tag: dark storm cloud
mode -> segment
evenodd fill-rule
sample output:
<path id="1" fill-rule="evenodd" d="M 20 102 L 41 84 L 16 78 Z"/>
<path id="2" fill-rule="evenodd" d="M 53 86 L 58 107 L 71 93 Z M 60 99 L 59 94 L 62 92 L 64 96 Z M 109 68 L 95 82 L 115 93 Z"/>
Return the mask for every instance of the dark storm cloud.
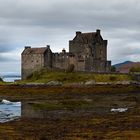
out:
<path id="1" fill-rule="evenodd" d="M 140 37 L 140 15 L 139 17 L 140 9 L 140 0 L 107 0 L 109 1 L 101 0 L 70 0 L 72 1 L 64 0 L 19 0 L 0 0 L 1 3 L 0 8 L 0 53 L 11 52 L 18 50 L 17 52 L 19 57 L 22 50 L 25 45 L 29 45 L 40 46 L 50 44 L 54 52 L 60 50 L 64 47 L 68 49 L 68 40 L 73 38 L 76 30 L 80 30 L 84 32 L 91 31 L 95 31 L 98 27 L 102 30 L 103 37 L 109 40 L 108 51 L 108 57 L 115 63 L 121 61 L 128 60 L 126 59 L 140 61 L 138 55 L 139 55 Z M 6 59 L 7 54 L 5 54 L 4 58 L 0 60 L 3 61 Z"/>

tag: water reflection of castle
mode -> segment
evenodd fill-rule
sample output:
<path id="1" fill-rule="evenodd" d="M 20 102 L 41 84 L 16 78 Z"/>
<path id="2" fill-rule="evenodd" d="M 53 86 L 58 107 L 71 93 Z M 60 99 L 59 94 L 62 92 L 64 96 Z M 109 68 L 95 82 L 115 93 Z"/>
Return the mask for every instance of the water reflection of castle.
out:
<path id="1" fill-rule="evenodd" d="M 73 111 L 63 110 L 51 110 L 51 111 L 46 108 L 43 108 L 41 109 L 36 106 L 37 104 L 41 104 L 43 102 L 22 102 L 21 113 L 22 118 L 33 118 L 48 119 L 54 119 L 65 117 L 65 115 L 70 113 L 71 115 Z"/>
<path id="2" fill-rule="evenodd" d="M 46 118 L 46 111 L 44 110 L 36 109 L 38 108 L 34 107 L 34 104 L 36 103 L 28 102 L 22 102 L 21 112 L 21 116 L 24 118 Z"/>

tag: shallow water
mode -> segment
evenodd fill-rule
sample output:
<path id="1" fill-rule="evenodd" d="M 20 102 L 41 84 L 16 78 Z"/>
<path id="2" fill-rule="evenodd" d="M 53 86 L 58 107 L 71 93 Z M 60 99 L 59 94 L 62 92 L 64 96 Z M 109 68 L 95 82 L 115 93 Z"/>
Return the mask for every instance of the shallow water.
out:
<path id="1" fill-rule="evenodd" d="M 20 80 L 22 78 L 20 77 L 6 77 L 2 79 L 4 80 L 2 81 L 9 82 L 14 82 L 16 80 Z"/>
<path id="2" fill-rule="evenodd" d="M 0 103 L 0 122 L 2 123 L 16 119 L 20 117 L 21 117 L 21 102 L 11 102 L 6 100 L 2 100 Z"/>

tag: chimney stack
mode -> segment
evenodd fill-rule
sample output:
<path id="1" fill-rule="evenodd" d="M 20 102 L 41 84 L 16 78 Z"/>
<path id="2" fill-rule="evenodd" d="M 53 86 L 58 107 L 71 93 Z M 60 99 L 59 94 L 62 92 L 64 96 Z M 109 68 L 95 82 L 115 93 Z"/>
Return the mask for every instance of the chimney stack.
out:
<path id="1" fill-rule="evenodd" d="M 66 53 L 65 47 L 64 49 L 63 47 L 62 53 Z"/>
<path id="2" fill-rule="evenodd" d="M 76 35 L 78 35 L 82 33 L 80 31 L 76 31 Z"/>
<path id="3" fill-rule="evenodd" d="M 96 33 L 100 35 L 100 31 L 101 32 L 99 28 L 98 30 L 97 28 Z"/>
<path id="4" fill-rule="evenodd" d="M 27 49 L 31 48 L 31 46 L 25 46 L 25 49 Z"/>
<path id="5" fill-rule="evenodd" d="M 50 49 L 50 45 L 46 45 L 47 49 Z"/>

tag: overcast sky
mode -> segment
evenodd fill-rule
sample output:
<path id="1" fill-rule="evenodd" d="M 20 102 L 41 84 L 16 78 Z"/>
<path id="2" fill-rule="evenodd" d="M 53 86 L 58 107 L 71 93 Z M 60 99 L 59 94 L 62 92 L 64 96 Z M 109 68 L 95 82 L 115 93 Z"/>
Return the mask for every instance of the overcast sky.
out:
<path id="1" fill-rule="evenodd" d="M 75 35 L 75 31 L 89 32 L 96 31 L 96 29 L 101 29 L 101 31 L 103 38 L 108 40 L 108 59 L 112 61 L 113 65 L 115 63 L 122 62 L 127 60 L 136 61 L 140 61 L 140 15 L 139 17 L 140 9 L 140 0 L 80 0 L 0 0 L 0 65 L 0 72 L 20 72 L 20 56 L 25 46 L 41 47 L 45 46 L 49 44 L 53 52 L 61 51 L 64 47 L 68 52 L 68 41 L 72 39 Z"/>

